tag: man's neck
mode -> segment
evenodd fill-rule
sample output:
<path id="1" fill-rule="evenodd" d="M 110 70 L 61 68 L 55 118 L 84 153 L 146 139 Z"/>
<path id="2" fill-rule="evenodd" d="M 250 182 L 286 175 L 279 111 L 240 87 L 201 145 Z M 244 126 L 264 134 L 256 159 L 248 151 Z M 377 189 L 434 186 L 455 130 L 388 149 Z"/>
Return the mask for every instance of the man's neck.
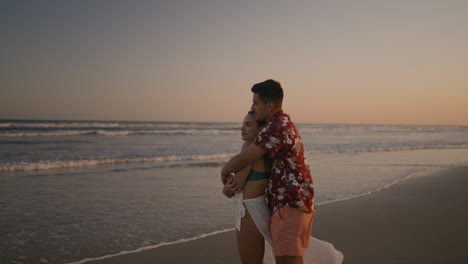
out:
<path id="1" fill-rule="evenodd" d="M 266 122 L 272 121 L 271 120 L 275 114 L 279 112 L 280 111 L 282 111 L 282 108 L 279 108 L 275 110 L 271 112 L 270 112 L 269 116 L 267 118 Z"/>

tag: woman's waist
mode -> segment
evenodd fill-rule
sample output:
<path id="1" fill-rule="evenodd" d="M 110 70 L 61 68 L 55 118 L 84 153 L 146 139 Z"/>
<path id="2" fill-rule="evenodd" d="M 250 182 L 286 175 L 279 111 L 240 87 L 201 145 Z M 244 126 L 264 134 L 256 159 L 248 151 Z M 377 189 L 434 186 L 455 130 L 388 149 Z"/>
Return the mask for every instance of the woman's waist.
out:
<path id="1" fill-rule="evenodd" d="M 244 199 L 249 199 L 257 197 L 262 195 L 265 193 L 268 182 L 268 179 L 261 179 L 263 180 L 251 181 L 246 181 L 243 190 L 244 195 Z"/>

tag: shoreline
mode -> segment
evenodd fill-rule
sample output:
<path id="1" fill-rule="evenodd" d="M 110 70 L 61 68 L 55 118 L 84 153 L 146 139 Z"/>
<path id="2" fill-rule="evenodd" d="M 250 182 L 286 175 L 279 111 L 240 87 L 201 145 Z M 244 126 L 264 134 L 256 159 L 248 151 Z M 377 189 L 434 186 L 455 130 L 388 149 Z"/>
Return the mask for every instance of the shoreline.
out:
<path id="1" fill-rule="evenodd" d="M 91 263 L 91 262 L 103 260 L 111 258 L 125 255 L 130 254 L 134 254 L 142 252 L 148 250 L 153 250 L 162 247 L 166 246 L 170 246 L 189 242 L 198 240 L 213 236 L 219 235 L 224 233 L 231 232 L 235 230 L 235 228 L 229 228 L 231 229 L 220 230 L 194 237 L 185 239 L 180 239 L 175 241 L 169 242 L 165 242 L 155 245 L 139 248 L 134 250 L 124 251 L 115 254 L 105 255 L 100 257 L 90 258 L 83 259 L 75 262 L 70 262 L 66 264 L 74 264 Z"/>
<path id="2" fill-rule="evenodd" d="M 408 204 L 408 208 L 412 208 L 420 214 L 412 217 L 423 220 L 419 225 L 427 227 L 429 233 L 431 229 L 427 222 L 437 225 L 426 218 L 420 219 L 426 212 L 417 209 L 428 207 L 420 202 L 425 198 L 417 195 L 405 202 L 401 196 L 402 192 L 414 192 L 421 194 L 421 189 L 434 189 L 434 181 L 444 181 L 440 178 L 454 179 L 454 187 L 468 186 L 456 183 L 463 180 L 462 174 L 468 176 L 468 165 L 451 167 L 413 173 L 404 178 L 373 191 L 353 197 L 335 201 L 324 202 L 320 204 L 314 225 L 313 236 L 332 243 L 337 249 L 343 252 L 346 263 L 440 263 L 431 258 L 423 258 L 419 252 L 418 258 L 412 258 L 410 252 L 405 255 L 388 260 L 383 252 L 376 257 L 383 257 L 374 261 L 369 257 L 380 251 L 372 248 L 381 241 L 378 234 L 367 232 L 350 234 L 357 229 L 354 225 L 348 231 L 345 227 L 351 224 L 368 223 L 364 226 L 370 230 L 381 230 L 378 232 L 401 231 L 405 233 L 411 233 L 405 225 L 404 219 L 400 219 L 394 215 L 401 215 L 401 211 L 407 207 L 384 210 L 394 212 L 393 216 L 381 211 L 380 207 L 395 207 L 395 198 L 399 203 Z M 101 257 L 84 259 L 74 263 L 89 263 L 93 264 L 106 263 L 148 263 L 174 261 L 176 257 L 178 262 L 209 263 L 239 263 L 235 238 L 235 232 L 230 229 L 205 234 L 198 237 L 175 241 Z M 369 236 L 374 238 L 366 240 L 370 248 L 365 247 L 362 243 L 356 243 L 350 238 L 355 237 L 362 239 Z M 378 228 L 381 222 L 396 228 L 394 230 L 387 228 Z M 447 206 L 444 199 L 437 199 L 440 206 Z M 367 254 L 360 251 L 356 244 L 360 244 L 362 249 L 368 249 Z M 464 217 L 468 221 L 467 213 L 459 208 Z M 375 212 L 369 215 L 364 208 Z M 443 195 L 450 195 L 451 191 L 447 190 Z M 468 234 L 466 227 L 461 234 Z M 409 212 L 414 210 L 407 210 L 405 214 L 406 218 Z M 393 252 L 398 256 L 402 252 Z M 425 239 L 419 243 L 426 244 Z M 412 261 L 406 262 L 405 259 L 412 259 Z M 344 223 L 343 219 L 351 219 Z M 387 218 L 382 218 L 382 215 L 387 215 Z M 437 218 L 444 225 L 442 219 Z M 461 243 L 461 247 L 468 246 Z M 376 216 L 380 221 L 375 221 Z M 393 250 L 398 246 L 393 245 Z M 464 200 L 462 204 L 468 204 Z M 361 212 L 359 215 L 353 212 Z M 397 222 L 400 226 L 395 226 Z"/>

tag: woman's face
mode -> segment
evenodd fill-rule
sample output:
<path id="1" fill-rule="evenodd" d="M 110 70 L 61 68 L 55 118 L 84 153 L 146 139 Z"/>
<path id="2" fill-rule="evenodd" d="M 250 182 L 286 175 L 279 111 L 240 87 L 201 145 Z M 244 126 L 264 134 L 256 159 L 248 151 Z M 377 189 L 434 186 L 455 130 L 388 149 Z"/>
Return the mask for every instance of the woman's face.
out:
<path id="1" fill-rule="evenodd" d="M 249 114 L 245 116 L 241 130 L 242 134 L 242 140 L 247 141 L 253 141 L 257 136 L 259 132 L 259 128 L 255 119 L 254 115 Z"/>

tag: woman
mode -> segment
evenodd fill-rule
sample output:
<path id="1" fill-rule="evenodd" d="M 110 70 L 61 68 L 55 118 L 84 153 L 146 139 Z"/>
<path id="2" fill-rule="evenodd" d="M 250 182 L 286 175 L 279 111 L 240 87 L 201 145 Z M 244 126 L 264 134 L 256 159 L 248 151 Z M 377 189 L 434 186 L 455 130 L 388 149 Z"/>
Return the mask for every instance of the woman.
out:
<path id="1" fill-rule="evenodd" d="M 233 176 L 228 177 L 227 182 L 223 189 L 223 193 L 230 198 L 235 196 L 236 204 L 236 218 L 237 240 L 239 253 L 242 263 L 262 264 L 265 246 L 265 241 L 264 237 L 257 227 L 248 210 L 245 209 L 244 200 L 259 199 L 265 203 L 264 196 L 268 181 L 267 170 L 264 159 L 260 158 Z M 241 130 L 244 143 L 241 148 L 243 150 L 253 143 L 265 122 L 261 121 L 256 121 L 253 113 L 251 110 L 244 118 Z M 239 189 L 233 186 L 241 186 Z"/>

